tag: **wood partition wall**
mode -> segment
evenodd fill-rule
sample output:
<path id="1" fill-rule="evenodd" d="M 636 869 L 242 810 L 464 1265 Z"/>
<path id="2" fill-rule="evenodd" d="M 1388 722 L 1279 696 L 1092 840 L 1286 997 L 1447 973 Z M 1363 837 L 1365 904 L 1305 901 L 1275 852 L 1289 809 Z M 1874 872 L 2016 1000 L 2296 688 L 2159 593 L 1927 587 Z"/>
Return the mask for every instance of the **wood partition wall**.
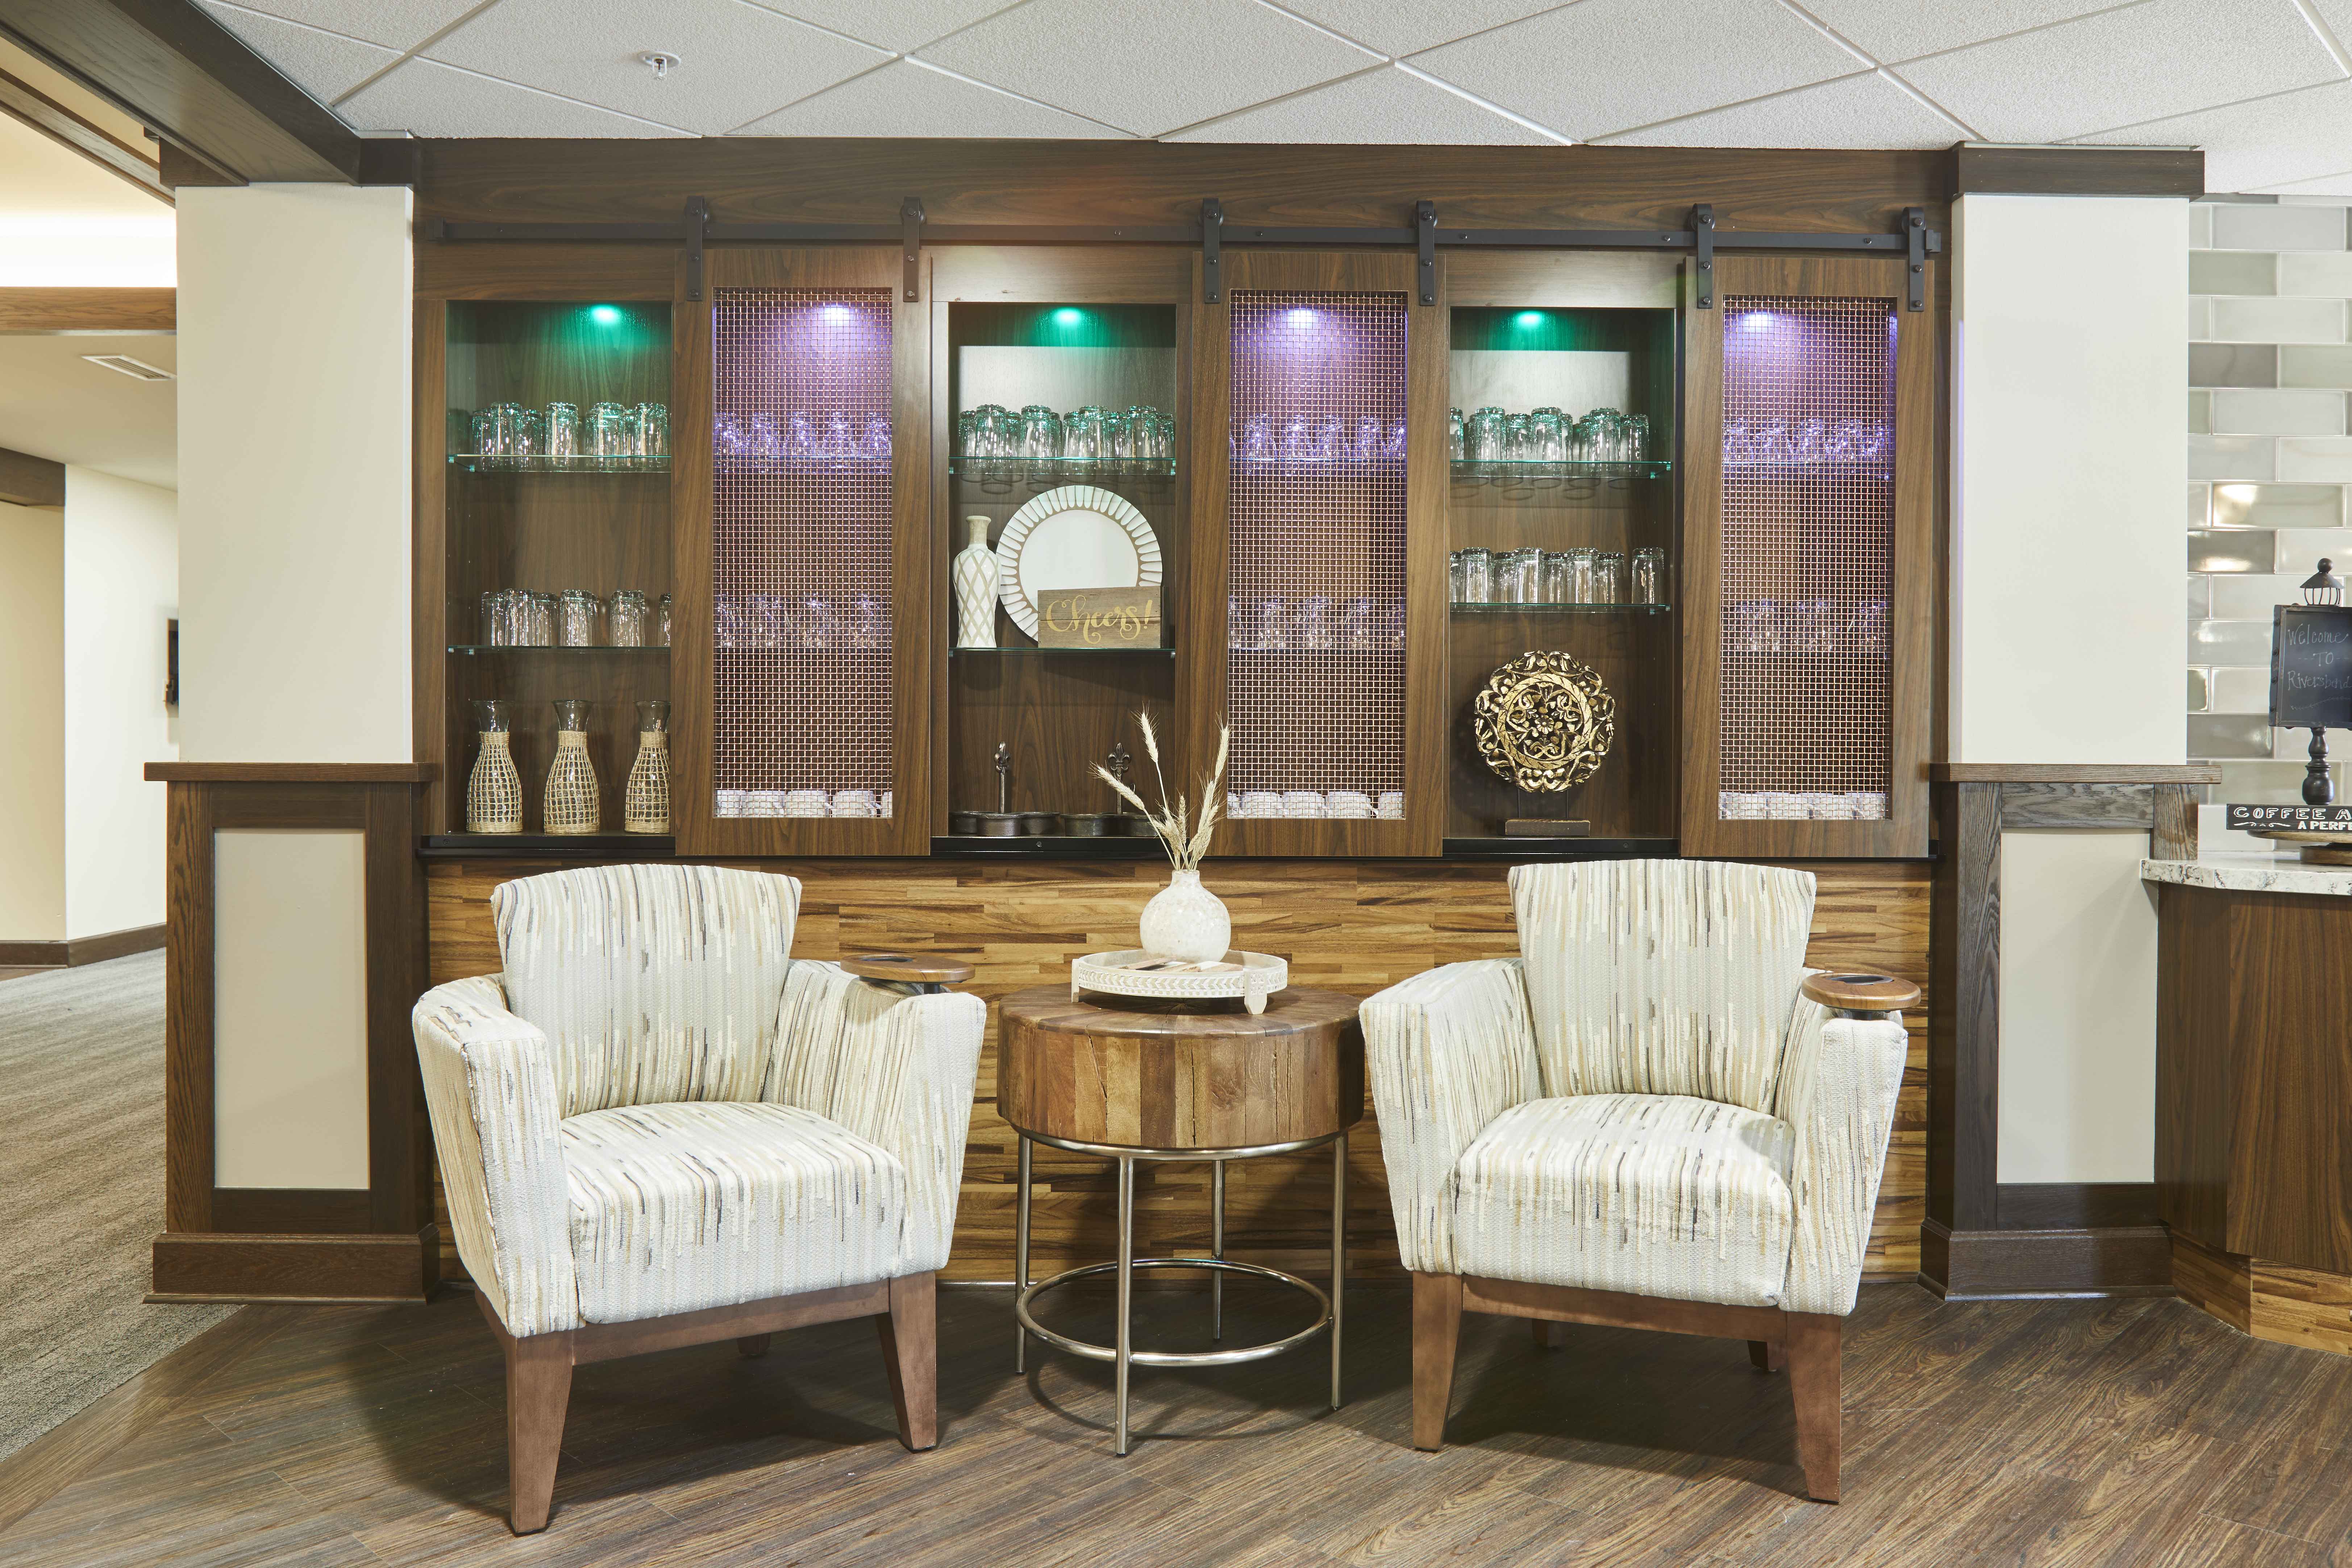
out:
<path id="1" fill-rule="evenodd" d="M 1151 863 L 1013 865 L 944 859 L 739 862 L 803 881 L 794 956 L 826 960 L 862 951 L 913 949 L 971 963 L 976 974 L 965 989 L 990 1001 L 1032 985 L 1066 983 L 1071 957 L 1130 942 L 1139 911 L 1166 874 Z M 1517 939 L 1503 866 L 1386 861 L 1234 860 L 1212 862 L 1203 878 L 1231 907 L 1236 944 L 1286 956 L 1293 983 L 1363 996 L 1442 963 L 1516 954 Z M 1928 868 L 1923 862 L 1799 862 L 1820 879 L 1808 962 L 1821 967 L 1887 972 L 1927 986 Z M 1329 1163 L 1320 1154 L 1234 1163 L 1229 1168 L 1228 1256 L 1315 1276 L 1328 1268 Z M 1015 1136 L 995 1110 L 995 1012 L 992 1006 L 948 1280 L 1008 1281 L 1013 1277 Z M 1931 991 L 1906 1021 L 1912 1041 L 1865 1267 L 1866 1278 L 1906 1281 L 1916 1276 L 1926 1176 L 1927 1035 L 1940 998 Z M 1113 1256 L 1115 1180 L 1109 1163 L 1036 1147 L 1032 1277 Z M 543 862 L 449 861 L 430 866 L 433 982 L 497 971 L 499 961 L 488 899 L 498 883 L 551 868 Z M 1362 1278 L 1401 1280 L 1377 1127 L 1369 1114 L 1350 1137 L 1350 1270 Z M 1139 1170 L 1139 1245 L 1160 1250 L 1207 1249 L 1209 1168 L 1178 1164 Z M 445 1227 L 442 1272 L 459 1271 Z"/>

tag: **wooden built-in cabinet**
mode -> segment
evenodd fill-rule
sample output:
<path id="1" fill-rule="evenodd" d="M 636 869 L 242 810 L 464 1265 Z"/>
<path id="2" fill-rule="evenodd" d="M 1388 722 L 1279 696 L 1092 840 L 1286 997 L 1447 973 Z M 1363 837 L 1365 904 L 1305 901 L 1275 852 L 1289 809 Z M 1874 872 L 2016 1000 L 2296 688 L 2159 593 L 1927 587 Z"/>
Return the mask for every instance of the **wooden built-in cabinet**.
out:
<path id="1" fill-rule="evenodd" d="M 1225 794 L 1253 808 L 1218 831 L 1219 852 L 1247 855 L 1695 854 L 1776 858 L 1925 855 L 1933 614 L 1934 313 L 1908 310 L 1900 258 L 1717 256 L 1706 307 L 1694 260 L 1664 252 L 1447 250 L 1424 275 L 1406 251 L 1229 248 L 1210 290 L 1201 253 L 1177 246 L 935 246 L 909 267 L 896 247 L 710 246 L 697 265 L 663 246 L 486 246 L 435 263 L 419 313 L 419 746 L 442 769 L 428 803 L 430 842 L 450 852 L 497 847 L 464 835 L 475 697 L 510 699 L 527 822 L 536 830 L 558 696 L 588 697 L 607 834 L 536 850 L 668 854 L 672 841 L 621 838 L 621 789 L 635 748 L 634 703 L 669 699 L 675 853 L 739 857 L 925 853 L 1073 847 L 953 836 L 953 813 L 998 809 L 997 747 L 1010 750 L 1013 810 L 1092 814 L 1117 809 L 1092 768 L 1122 742 L 1149 778 L 1134 716 L 1153 717 L 1170 788 L 1195 797 L 1223 720 L 1234 729 Z M 1096 486 L 1141 514 L 1160 554 L 1163 629 L 1157 647 L 1045 649 L 998 608 L 992 648 L 959 647 L 951 563 L 982 517 L 992 546 L 1023 507 L 1062 485 Z M 1535 650 L 1565 652 L 1596 671 L 1615 702 L 1616 739 L 1597 775 L 1567 792 L 1535 796 L 1500 780 L 1477 757 L 1469 706 L 1496 667 Z M 464 413 L 485 402 L 667 402 L 672 455 L 665 467 L 534 471 L 473 461 Z M 1092 464 L 980 460 L 960 447 L 959 415 L 989 404 L 1158 408 L 1175 423 L 1164 461 Z M 504 586 L 673 595 L 670 649 L 486 648 L 474 628 L 480 592 Z M 1651 602 L 1455 604 L 1449 553 L 1530 548 L 1619 553 L 1661 552 L 1661 586 Z M 1645 452 L 1534 466 L 1451 458 L 1447 409 L 1616 409 L 1649 422 Z M 1299 818 L 1270 803 L 1306 789 L 1391 803 L 1372 818 Z M 1586 823 L 1585 838 L 1507 839 L 1513 817 Z"/>

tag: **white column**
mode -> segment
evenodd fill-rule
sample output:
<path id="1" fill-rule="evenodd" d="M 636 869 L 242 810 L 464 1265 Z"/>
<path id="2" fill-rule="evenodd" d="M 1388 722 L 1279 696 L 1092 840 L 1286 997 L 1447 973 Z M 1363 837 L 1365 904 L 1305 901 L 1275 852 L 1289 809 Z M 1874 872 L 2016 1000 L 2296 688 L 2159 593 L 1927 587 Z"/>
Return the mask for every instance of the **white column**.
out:
<path id="1" fill-rule="evenodd" d="M 2178 512 L 2185 480 L 2188 204 L 2182 199 L 1969 195 L 1955 203 L 1954 437 L 1950 563 L 1949 757 L 1958 762 L 2164 764 L 2184 760 L 2182 554 Z M 2002 868 L 1998 1176 L 2003 1183 L 2125 1182 L 2152 1179 L 2156 925 L 2151 897 L 2136 874 L 2146 832 L 2032 830 L 2005 834 Z"/>

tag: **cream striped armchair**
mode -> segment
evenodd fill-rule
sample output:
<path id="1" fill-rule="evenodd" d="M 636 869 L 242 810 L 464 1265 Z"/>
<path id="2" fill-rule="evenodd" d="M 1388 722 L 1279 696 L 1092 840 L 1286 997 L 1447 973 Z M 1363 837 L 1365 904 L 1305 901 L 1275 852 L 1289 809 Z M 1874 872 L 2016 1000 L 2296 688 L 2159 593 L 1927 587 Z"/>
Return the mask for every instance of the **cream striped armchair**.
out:
<path id="1" fill-rule="evenodd" d="M 1433 1450 L 1443 1441 L 1460 1315 L 1465 1308 L 1534 1319 L 1539 1344 L 1563 1322 L 1638 1326 L 1745 1339 L 1759 1370 L 1790 1370 L 1807 1493 L 1828 1501 L 1838 1496 L 1839 1343 L 1856 1294 L 1907 1048 L 1899 1015 L 1832 1010 L 1802 995 L 1815 879 L 1801 871 L 1697 861 L 1625 861 L 1517 866 L 1509 877 L 1522 956 L 1447 965 L 1376 994 L 1360 1012 L 1401 1249 L 1414 1281 L 1414 1444 Z"/>
<path id="2" fill-rule="evenodd" d="M 512 1526 L 519 1534 L 545 1527 L 573 1364 L 730 1337 L 757 1355 L 775 1330 L 852 1316 L 877 1315 L 903 1441 L 918 1450 L 936 1442 L 933 1283 L 949 1255 L 986 1009 L 978 998 L 856 979 L 834 965 L 790 957 L 801 884 L 785 876 L 701 866 L 645 864 L 569 870 L 500 884 L 491 898 L 504 972 L 436 987 L 414 1009 L 415 1035 L 457 1250 L 507 1357 Z"/>

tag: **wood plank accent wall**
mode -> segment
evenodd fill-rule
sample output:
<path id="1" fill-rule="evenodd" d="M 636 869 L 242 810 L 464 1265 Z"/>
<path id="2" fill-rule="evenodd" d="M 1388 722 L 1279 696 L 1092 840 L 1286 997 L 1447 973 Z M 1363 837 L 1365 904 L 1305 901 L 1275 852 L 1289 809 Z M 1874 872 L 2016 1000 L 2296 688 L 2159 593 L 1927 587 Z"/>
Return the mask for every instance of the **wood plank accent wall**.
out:
<path id="1" fill-rule="evenodd" d="M 971 991 L 992 1002 L 1023 987 L 1066 981 L 1070 957 L 1130 944 L 1144 900 L 1165 881 L 1165 867 L 1149 862 L 1059 862 L 1030 866 L 970 861 L 835 860 L 756 862 L 751 869 L 790 872 L 804 884 L 794 953 L 821 959 L 865 950 L 910 949 L 972 963 Z M 1206 881 L 1232 908 L 1237 945 L 1288 956 L 1294 983 L 1364 996 L 1436 965 L 1517 951 L 1503 865 L 1327 861 L 1224 861 L 1212 863 Z M 1922 862 L 1807 863 L 1820 879 L 1809 961 L 1818 967 L 1884 971 L 1927 985 L 1929 867 Z M 1321 1154 L 1237 1163 L 1228 1172 L 1228 1255 L 1318 1276 L 1327 1270 L 1328 1166 Z M 992 1007 L 949 1280 L 1009 1280 L 1013 1274 L 1014 1134 L 996 1113 L 996 1017 Z M 1926 1180 L 1927 1043 L 1932 993 L 1906 1020 L 1912 1042 L 1865 1271 L 1868 1279 L 1910 1279 L 1916 1273 Z M 1115 1256 L 1113 1168 L 1108 1162 L 1037 1148 L 1032 1273 Z M 433 983 L 497 971 L 499 962 L 488 897 L 499 883 L 545 868 L 524 862 L 439 862 L 427 870 Z M 1377 1128 L 1369 1108 L 1350 1145 L 1350 1272 L 1359 1279 L 1400 1277 Z M 1207 1249 L 1209 1167 L 1170 1165 L 1139 1172 L 1139 1248 Z M 443 1269 L 458 1271 L 445 1214 Z"/>

